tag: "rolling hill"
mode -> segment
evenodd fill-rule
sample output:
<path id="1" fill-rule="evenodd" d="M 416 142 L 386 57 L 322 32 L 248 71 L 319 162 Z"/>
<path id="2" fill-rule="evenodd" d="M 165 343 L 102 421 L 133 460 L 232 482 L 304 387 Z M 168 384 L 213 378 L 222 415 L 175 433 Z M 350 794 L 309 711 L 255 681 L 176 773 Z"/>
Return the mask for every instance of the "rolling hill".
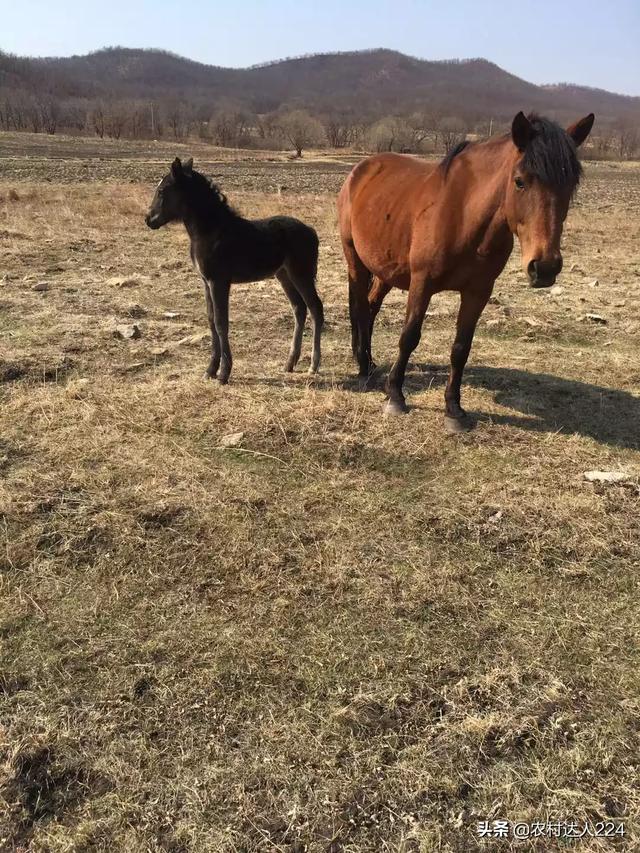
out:
<path id="1" fill-rule="evenodd" d="M 640 117 L 640 99 L 571 84 L 539 86 L 518 78 L 485 59 L 431 61 L 414 58 L 395 51 L 383 49 L 305 56 L 242 69 L 233 69 L 206 65 L 160 50 L 117 48 L 104 49 L 87 55 L 62 58 L 22 58 L 0 53 L 0 88 L 22 89 L 37 93 L 52 92 L 58 97 L 77 98 L 186 99 L 195 104 L 213 104 L 227 98 L 259 114 L 284 106 L 301 106 L 317 112 L 351 111 L 368 119 L 429 108 L 463 114 L 470 118 L 488 117 L 504 120 L 521 109 L 542 111 L 562 120 L 594 110 L 601 121 Z"/>

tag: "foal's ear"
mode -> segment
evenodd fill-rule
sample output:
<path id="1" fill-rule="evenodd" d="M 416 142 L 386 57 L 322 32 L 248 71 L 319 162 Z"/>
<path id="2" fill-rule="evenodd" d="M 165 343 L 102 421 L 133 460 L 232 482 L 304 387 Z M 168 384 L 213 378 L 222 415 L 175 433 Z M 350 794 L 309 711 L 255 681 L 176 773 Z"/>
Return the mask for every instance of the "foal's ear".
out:
<path id="1" fill-rule="evenodd" d="M 513 119 L 511 132 L 513 141 L 519 151 L 524 152 L 528 144 L 535 135 L 535 130 L 527 117 L 520 111 Z"/>
<path id="2" fill-rule="evenodd" d="M 182 164 L 183 170 L 186 174 L 190 174 L 192 173 L 193 165 L 193 158 L 190 158 L 187 160 Z"/>
<path id="3" fill-rule="evenodd" d="M 573 140 L 576 146 L 580 146 L 585 140 L 589 134 L 593 126 L 595 118 L 594 114 L 591 113 L 567 128 L 567 133 Z"/>
<path id="4" fill-rule="evenodd" d="M 183 171 L 183 167 L 180 158 L 176 157 L 171 166 L 171 171 L 174 177 L 178 177 Z"/>

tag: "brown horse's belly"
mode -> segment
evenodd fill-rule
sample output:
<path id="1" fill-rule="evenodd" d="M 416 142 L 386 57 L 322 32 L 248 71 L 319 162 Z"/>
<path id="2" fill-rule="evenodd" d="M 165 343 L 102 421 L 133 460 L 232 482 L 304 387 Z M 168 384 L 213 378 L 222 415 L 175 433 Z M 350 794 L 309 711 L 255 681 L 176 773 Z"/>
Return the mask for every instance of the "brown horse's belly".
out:
<path id="1" fill-rule="evenodd" d="M 430 207 L 433 202 L 425 194 L 426 182 L 431 170 L 424 163 L 406 155 L 378 155 L 357 166 L 348 183 L 349 201 L 345 208 L 347 226 L 342 231 L 349 234 L 359 258 L 368 270 L 387 284 L 403 289 L 408 289 L 411 272 L 412 235 L 415 222 L 426 206 Z"/>
<path id="2" fill-rule="evenodd" d="M 409 257 L 410 241 L 406 236 L 397 237 L 387 228 L 375 228 L 371 227 L 365 230 L 354 229 L 353 238 L 354 247 L 361 261 L 370 272 L 385 282 L 396 287 L 407 288 L 410 275 Z"/>

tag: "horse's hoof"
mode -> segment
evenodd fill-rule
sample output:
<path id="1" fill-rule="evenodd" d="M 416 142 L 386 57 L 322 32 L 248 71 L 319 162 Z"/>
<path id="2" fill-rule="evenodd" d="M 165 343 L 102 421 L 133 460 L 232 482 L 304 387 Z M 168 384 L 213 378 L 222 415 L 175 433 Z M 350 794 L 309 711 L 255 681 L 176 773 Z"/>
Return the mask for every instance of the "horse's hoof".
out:
<path id="1" fill-rule="evenodd" d="M 208 371 L 204 371 L 206 372 L 203 375 L 203 379 L 208 381 L 209 380 L 215 380 L 216 378 L 216 374 L 213 374 Z"/>
<path id="2" fill-rule="evenodd" d="M 472 429 L 474 424 L 470 418 L 465 414 L 462 418 L 457 418 L 447 415 L 444 418 L 445 431 L 450 434 L 458 434 L 468 432 Z"/>
<path id="3" fill-rule="evenodd" d="M 220 385 L 227 385 L 230 377 L 221 375 L 218 377 L 218 381 Z"/>
<path id="4" fill-rule="evenodd" d="M 294 365 L 290 363 L 285 364 L 284 372 L 287 373 L 292 373 L 294 370 Z"/>
<path id="5" fill-rule="evenodd" d="M 383 412 L 385 416 L 393 416 L 402 415 L 408 413 L 409 409 L 406 403 L 395 400 L 388 399 L 384 405 Z"/>
<path id="6" fill-rule="evenodd" d="M 318 373 L 318 369 L 320 369 L 316 366 L 310 366 L 308 369 L 308 373 L 310 376 L 314 376 Z"/>

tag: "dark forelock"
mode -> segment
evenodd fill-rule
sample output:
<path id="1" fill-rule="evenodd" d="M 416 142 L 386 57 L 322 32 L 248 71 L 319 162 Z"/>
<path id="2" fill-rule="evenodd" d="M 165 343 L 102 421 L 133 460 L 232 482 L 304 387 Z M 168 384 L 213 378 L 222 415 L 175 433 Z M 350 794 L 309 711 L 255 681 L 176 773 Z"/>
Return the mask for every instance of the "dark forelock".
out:
<path id="1" fill-rule="evenodd" d="M 551 120 L 533 114 L 528 117 L 535 133 L 527 145 L 522 157 L 521 166 L 523 170 L 553 189 L 562 189 L 569 188 L 573 192 L 578 186 L 582 172 L 582 167 L 578 158 L 575 143 L 564 129 Z"/>

